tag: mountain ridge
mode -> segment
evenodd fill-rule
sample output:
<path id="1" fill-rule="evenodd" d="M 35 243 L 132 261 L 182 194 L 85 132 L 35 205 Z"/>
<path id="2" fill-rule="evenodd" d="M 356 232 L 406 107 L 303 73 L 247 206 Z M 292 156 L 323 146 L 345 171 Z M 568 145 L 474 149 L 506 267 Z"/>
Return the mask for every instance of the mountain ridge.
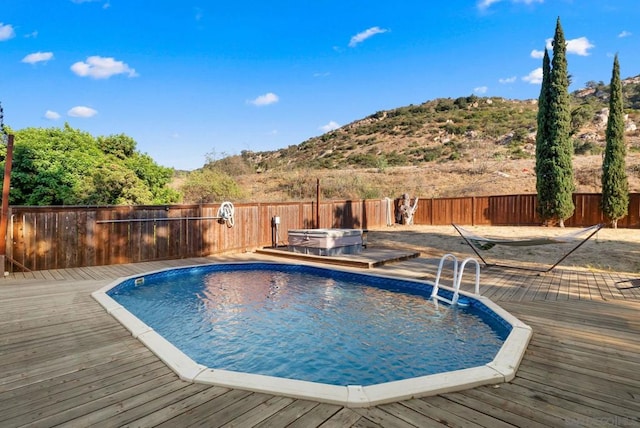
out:
<path id="1" fill-rule="evenodd" d="M 362 197 L 415 192 L 427 197 L 465 195 L 475 192 L 486 194 L 535 193 L 535 144 L 537 100 L 511 100 L 499 97 L 471 97 L 441 98 L 422 103 L 377 112 L 316 137 L 279 150 L 259 152 L 243 151 L 240 155 L 212 162 L 211 167 L 223 167 L 233 164 L 232 158 L 248 167 L 252 172 L 230 173 L 246 191 L 248 200 L 257 197 L 270 200 L 307 198 L 315 194 L 315 179 L 322 178 L 325 184 L 324 197 Z M 605 144 L 605 132 L 608 114 L 608 86 L 601 82 L 589 82 L 587 87 L 572 93 L 572 136 L 575 151 L 574 168 L 578 192 L 598 192 L 601 158 Z M 640 75 L 623 80 L 625 98 L 627 161 L 631 191 L 640 191 L 640 141 Z M 501 186 L 496 177 L 527 176 L 520 185 Z M 484 180 L 485 186 L 477 187 Z"/>
<path id="2" fill-rule="evenodd" d="M 370 167 L 380 166 L 380 155 L 385 157 L 386 166 L 405 166 L 435 161 L 457 160 L 465 156 L 473 158 L 473 149 L 480 144 L 493 144 L 497 147 L 492 156 L 499 158 L 521 158 L 534 153 L 535 148 L 530 146 L 535 140 L 537 100 L 512 100 L 499 97 L 471 97 L 443 98 L 427 101 L 419 105 L 411 105 L 378 112 L 298 144 L 274 151 L 257 152 L 243 151 L 243 158 L 260 171 L 277 168 L 303 167 L 315 169 L 319 168 Z M 604 134 L 608 94 L 608 86 L 601 82 L 590 82 L 589 87 L 572 92 L 572 124 L 577 154 L 598 150 L 596 146 L 604 147 Z M 628 143 L 631 149 L 637 148 L 639 143 L 638 135 L 633 133 L 640 121 L 640 75 L 623 80 L 628 113 Z M 500 146 L 508 146 L 508 150 L 499 150 Z"/>

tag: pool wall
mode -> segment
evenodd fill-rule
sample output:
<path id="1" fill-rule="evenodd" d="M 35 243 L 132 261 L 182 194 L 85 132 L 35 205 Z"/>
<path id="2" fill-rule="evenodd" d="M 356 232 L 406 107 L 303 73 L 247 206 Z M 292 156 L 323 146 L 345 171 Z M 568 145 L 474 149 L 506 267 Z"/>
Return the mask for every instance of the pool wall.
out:
<path id="1" fill-rule="evenodd" d="M 468 389 L 482 385 L 503 383 L 513 379 L 532 335 L 531 328 L 487 298 L 460 291 L 461 295 L 470 300 L 474 300 L 511 327 L 511 331 L 493 360 L 485 365 L 471 368 L 367 386 L 354 385 L 340 386 L 247 373 L 211 368 L 198 364 L 162 336 L 140 320 L 106 293 L 124 283 L 168 271 L 203 267 L 201 265 L 179 268 L 172 268 L 121 278 L 93 293 L 92 297 L 109 313 L 178 375 L 181 380 L 312 400 L 351 407 L 365 407 L 414 398 Z M 338 271 L 388 280 L 397 280 L 399 278 L 341 269 Z M 428 285 L 432 285 L 425 281 L 403 279 L 399 281 Z M 225 265 L 245 265 L 244 261 Z M 448 294 L 453 290 L 442 287 Z M 282 263 L 265 263 L 277 265 Z"/>

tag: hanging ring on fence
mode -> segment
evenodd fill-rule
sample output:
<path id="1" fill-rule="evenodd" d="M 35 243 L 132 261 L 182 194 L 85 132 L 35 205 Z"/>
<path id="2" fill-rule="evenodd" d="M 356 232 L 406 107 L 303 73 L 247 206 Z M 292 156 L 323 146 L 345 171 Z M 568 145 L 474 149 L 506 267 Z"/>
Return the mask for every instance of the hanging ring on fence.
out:
<path id="1" fill-rule="evenodd" d="M 221 204 L 218 210 L 217 217 L 219 217 L 221 223 L 224 223 L 230 228 L 234 226 L 234 205 L 230 202 L 226 201 Z"/>

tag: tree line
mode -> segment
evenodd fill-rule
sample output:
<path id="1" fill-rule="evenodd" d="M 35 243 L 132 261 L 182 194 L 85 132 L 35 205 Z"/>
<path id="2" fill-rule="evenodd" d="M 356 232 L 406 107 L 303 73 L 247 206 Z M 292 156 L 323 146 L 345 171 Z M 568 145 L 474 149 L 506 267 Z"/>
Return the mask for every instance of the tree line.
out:
<path id="1" fill-rule="evenodd" d="M 240 197 L 242 192 L 230 174 L 233 169 L 231 158 L 208 163 L 204 168 L 184 174 L 178 173 L 174 169 L 158 165 L 148 154 L 138 151 L 136 140 L 124 134 L 95 137 L 88 133 L 71 127 L 66 123 L 63 128 L 27 128 L 16 131 L 4 131 L 14 135 L 14 147 L 11 178 L 10 204 L 30 206 L 73 205 L 159 205 L 183 202 L 194 203 L 211 203 Z M 0 144 L 0 168 L 3 173 L 7 146 Z M 176 176 L 183 182 L 179 187 L 172 185 Z"/>
<path id="2" fill-rule="evenodd" d="M 14 147 L 11 178 L 10 201 L 11 205 L 134 205 L 174 203 L 180 201 L 180 193 L 168 187 L 173 175 L 173 169 L 160 166 L 148 155 L 136 150 L 136 141 L 124 134 L 96 137 L 66 125 L 62 128 L 27 128 L 14 132 Z M 3 172 L 6 146 L 0 145 Z"/>
<path id="3" fill-rule="evenodd" d="M 542 67 L 543 77 L 538 103 L 536 146 L 536 184 L 538 200 L 538 214 L 546 224 L 557 224 L 563 227 L 565 220 L 573 215 L 575 208 L 572 197 L 575 188 L 572 162 L 574 151 L 571 139 L 571 112 L 566 54 L 566 42 L 561 24 L 558 17 L 552 46 L 553 50 L 553 59 L 549 57 L 548 49 L 545 48 Z M 629 202 L 628 181 L 625 168 L 626 146 L 624 136 L 624 106 L 618 56 L 615 55 L 610 87 L 609 112 L 605 136 L 606 142 L 602 171 L 602 211 L 613 227 L 617 227 L 617 221 L 627 214 Z"/>

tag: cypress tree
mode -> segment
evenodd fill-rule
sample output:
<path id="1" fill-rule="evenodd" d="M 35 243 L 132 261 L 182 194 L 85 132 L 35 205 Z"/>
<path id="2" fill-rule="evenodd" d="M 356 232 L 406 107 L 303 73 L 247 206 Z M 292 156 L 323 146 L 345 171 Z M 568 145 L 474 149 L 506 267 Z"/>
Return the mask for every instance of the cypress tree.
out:
<path id="1" fill-rule="evenodd" d="M 546 152 L 541 163 L 546 174 L 545 179 L 545 192 L 549 192 L 553 199 L 546 202 L 545 210 L 550 219 L 557 221 L 560 226 L 564 228 L 564 220 L 570 217 L 573 213 L 575 208 L 572 197 L 574 189 L 572 157 L 573 157 L 573 146 L 570 138 L 571 124 L 570 98 L 568 90 L 569 84 L 566 56 L 566 43 L 560 21 L 558 17 L 553 43 L 553 56 L 549 81 L 548 116 L 548 143 L 544 145 Z"/>
<path id="2" fill-rule="evenodd" d="M 547 161 L 549 150 L 548 146 L 549 138 L 549 122 L 548 118 L 549 100 L 550 74 L 551 71 L 548 50 L 545 48 L 543 59 L 543 78 L 538 103 L 536 143 L 536 166 L 537 210 L 541 219 L 545 222 L 553 216 L 551 209 L 553 206 L 554 196 L 552 192 L 547 179 L 550 175 L 548 170 L 551 164 Z"/>
<path id="3" fill-rule="evenodd" d="M 629 202 L 628 185 L 625 162 L 626 150 L 624 135 L 624 116 L 622 86 L 620 79 L 618 56 L 615 55 L 612 76 L 610 86 L 609 112 L 606 131 L 606 144 L 602 175 L 602 209 L 606 218 L 610 220 L 613 228 L 617 228 L 617 221 L 627 214 Z"/>

